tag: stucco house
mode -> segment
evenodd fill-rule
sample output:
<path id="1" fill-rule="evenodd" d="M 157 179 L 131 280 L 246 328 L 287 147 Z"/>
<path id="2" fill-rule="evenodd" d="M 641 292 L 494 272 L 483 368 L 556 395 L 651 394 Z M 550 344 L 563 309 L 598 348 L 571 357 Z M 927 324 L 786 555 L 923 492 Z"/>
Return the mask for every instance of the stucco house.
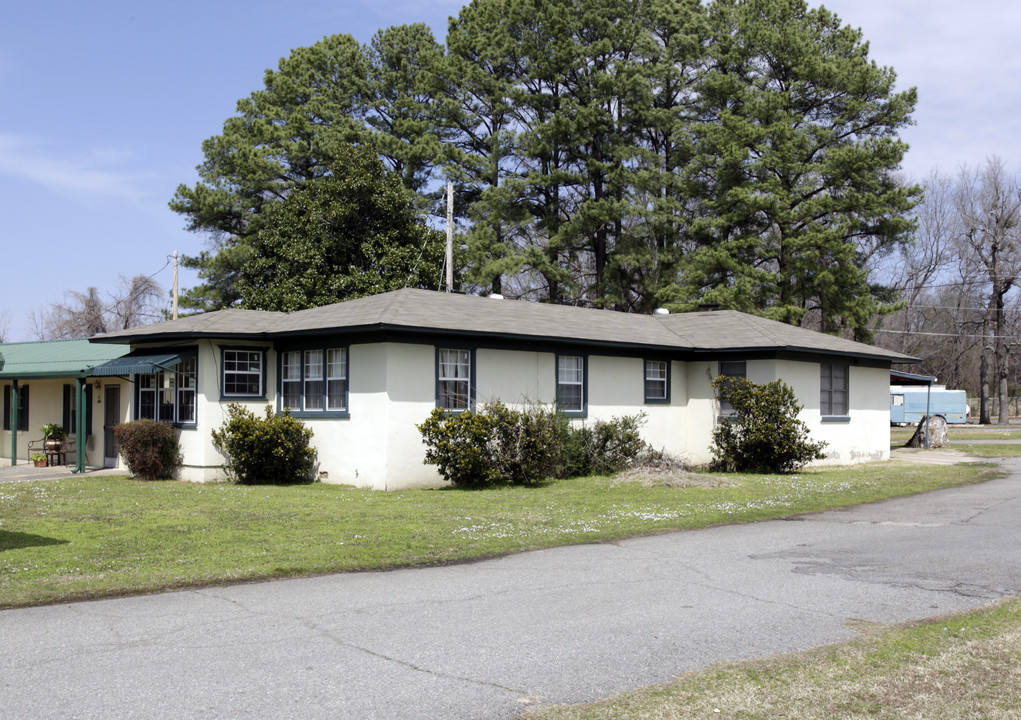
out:
<path id="1" fill-rule="evenodd" d="M 3 421 L 0 427 L 0 457 L 15 463 L 29 459 L 29 442 L 43 440 L 40 429 L 43 424 L 60 424 L 77 452 L 60 457 L 80 471 L 88 467 L 116 467 L 119 460 L 111 428 L 128 419 L 126 404 L 123 408 L 119 401 L 122 386 L 127 386 L 126 381 L 104 382 L 93 376 L 93 369 L 125 354 L 130 348 L 119 345 L 98 345 L 83 339 L 1 344 L 0 349 L 0 384 L 3 400 Z"/>
<path id="2" fill-rule="evenodd" d="M 581 421 L 645 412 L 644 438 L 654 446 L 697 463 L 708 460 L 711 431 L 722 412 L 709 384 L 716 374 L 742 375 L 758 383 L 781 378 L 794 389 L 814 438 L 828 442 L 826 463 L 844 464 L 889 458 L 889 373 L 892 362 L 913 362 L 913 357 L 732 311 L 645 315 L 407 289 L 292 313 L 229 309 L 97 336 L 94 344 L 130 344 L 130 353 L 92 371 L 95 376 L 130 383 L 126 397 L 131 418 L 147 417 L 174 423 L 179 428 L 184 460 L 181 479 L 203 482 L 223 478 L 222 457 L 211 444 L 211 432 L 223 423 L 227 403 L 240 402 L 259 414 L 267 404 L 279 412 L 286 408 L 313 428 L 322 481 L 388 489 L 442 485 L 435 467 L 423 464 L 425 450 L 416 426 L 437 406 L 461 411 L 486 401 L 558 403 L 562 411 Z"/>

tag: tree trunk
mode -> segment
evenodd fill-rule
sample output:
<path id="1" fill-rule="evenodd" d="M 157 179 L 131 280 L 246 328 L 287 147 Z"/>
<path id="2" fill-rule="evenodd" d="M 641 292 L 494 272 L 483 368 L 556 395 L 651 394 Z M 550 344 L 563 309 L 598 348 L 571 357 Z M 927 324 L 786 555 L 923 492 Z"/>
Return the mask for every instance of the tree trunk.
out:
<path id="1" fill-rule="evenodd" d="M 980 423 L 984 425 L 990 424 L 991 420 L 990 403 L 990 391 L 989 387 L 990 379 L 990 357 L 992 353 L 992 348 L 989 344 L 989 323 L 987 315 L 987 319 L 983 326 L 983 344 L 980 365 Z"/>
<path id="2" fill-rule="evenodd" d="M 999 403 L 998 423 L 1004 426 L 1009 425 L 1010 415 L 1008 388 L 1008 344 L 1005 336 L 1006 332 L 1004 312 L 1004 292 L 999 292 L 997 296 L 997 303 L 996 328 L 994 347 L 996 348 L 996 381 Z"/>

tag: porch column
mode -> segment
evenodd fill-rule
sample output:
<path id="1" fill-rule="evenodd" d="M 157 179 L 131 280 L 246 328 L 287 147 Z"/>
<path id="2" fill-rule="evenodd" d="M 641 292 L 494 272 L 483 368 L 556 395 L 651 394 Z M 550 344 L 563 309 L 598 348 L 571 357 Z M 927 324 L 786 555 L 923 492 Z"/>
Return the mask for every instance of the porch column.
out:
<path id="1" fill-rule="evenodd" d="M 12 380 L 11 406 L 11 412 L 10 416 L 11 422 L 11 466 L 17 465 L 17 431 L 19 420 L 18 410 L 20 397 L 20 392 L 17 378 Z"/>
<path id="2" fill-rule="evenodd" d="M 83 473 L 86 468 L 86 445 L 87 441 L 86 432 L 86 378 L 77 378 L 75 390 L 76 416 L 76 463 L 73 473 Z"/>

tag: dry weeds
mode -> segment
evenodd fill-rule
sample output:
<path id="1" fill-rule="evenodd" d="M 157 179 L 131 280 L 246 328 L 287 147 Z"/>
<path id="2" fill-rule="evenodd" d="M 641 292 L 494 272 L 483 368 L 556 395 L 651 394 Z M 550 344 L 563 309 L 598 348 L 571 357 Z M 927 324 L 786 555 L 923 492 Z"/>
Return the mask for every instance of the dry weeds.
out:
<path id="1" fill-rule="evenodd" d="M 754 720 L 777 718 L 863 720 L 870 719 L 1021 720 L 1021 602 L 1016 600 L 994 608 L 933 623 L 875 634 L 871 631 L 853 641 L 799 654 L 739 663 L 721 663 L 702 672 L 683 675 L 674 682 L 622 694 L 591 705 L 537 709 L 525 716 L 530 720 L 660 720 L 703 717 Z"/>
<path id="2" fill-rule="evenodd" d="M 723 476 L 700 473 L 684 460 L 657 452 L 653 457 L 648 458 L 639 466 L 619 474 L 614 478 L 614 482 L 629 482 L 638 483 L 645 487 L 659 486 L 685 488 L 689 487 L 708 488 L 731 487 L 735 484 Z"/>

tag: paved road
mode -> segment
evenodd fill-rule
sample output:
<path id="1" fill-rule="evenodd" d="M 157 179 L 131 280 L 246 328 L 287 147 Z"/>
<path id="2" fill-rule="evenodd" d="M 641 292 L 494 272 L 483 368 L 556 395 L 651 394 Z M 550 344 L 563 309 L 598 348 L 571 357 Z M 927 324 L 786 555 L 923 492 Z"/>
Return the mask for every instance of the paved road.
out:
<path id="1" fill-rule="evenodd" d="M 659 681 L 712 662 L 795 650 L 852 637 L 857 621 L 893 623 L 977 606 L 1021 591 L 1021 463 L 1011 460 L 1012 477 L 982 485 L 788 520 L 672 534 L 617 543 L 548 550 L 460 566 L 327 577 L 170 593 L 163 595 L 0 612 L 0 718 L 384 718 L 391 719 L 512 718 L 533 702 L 579 702 Z"/>

